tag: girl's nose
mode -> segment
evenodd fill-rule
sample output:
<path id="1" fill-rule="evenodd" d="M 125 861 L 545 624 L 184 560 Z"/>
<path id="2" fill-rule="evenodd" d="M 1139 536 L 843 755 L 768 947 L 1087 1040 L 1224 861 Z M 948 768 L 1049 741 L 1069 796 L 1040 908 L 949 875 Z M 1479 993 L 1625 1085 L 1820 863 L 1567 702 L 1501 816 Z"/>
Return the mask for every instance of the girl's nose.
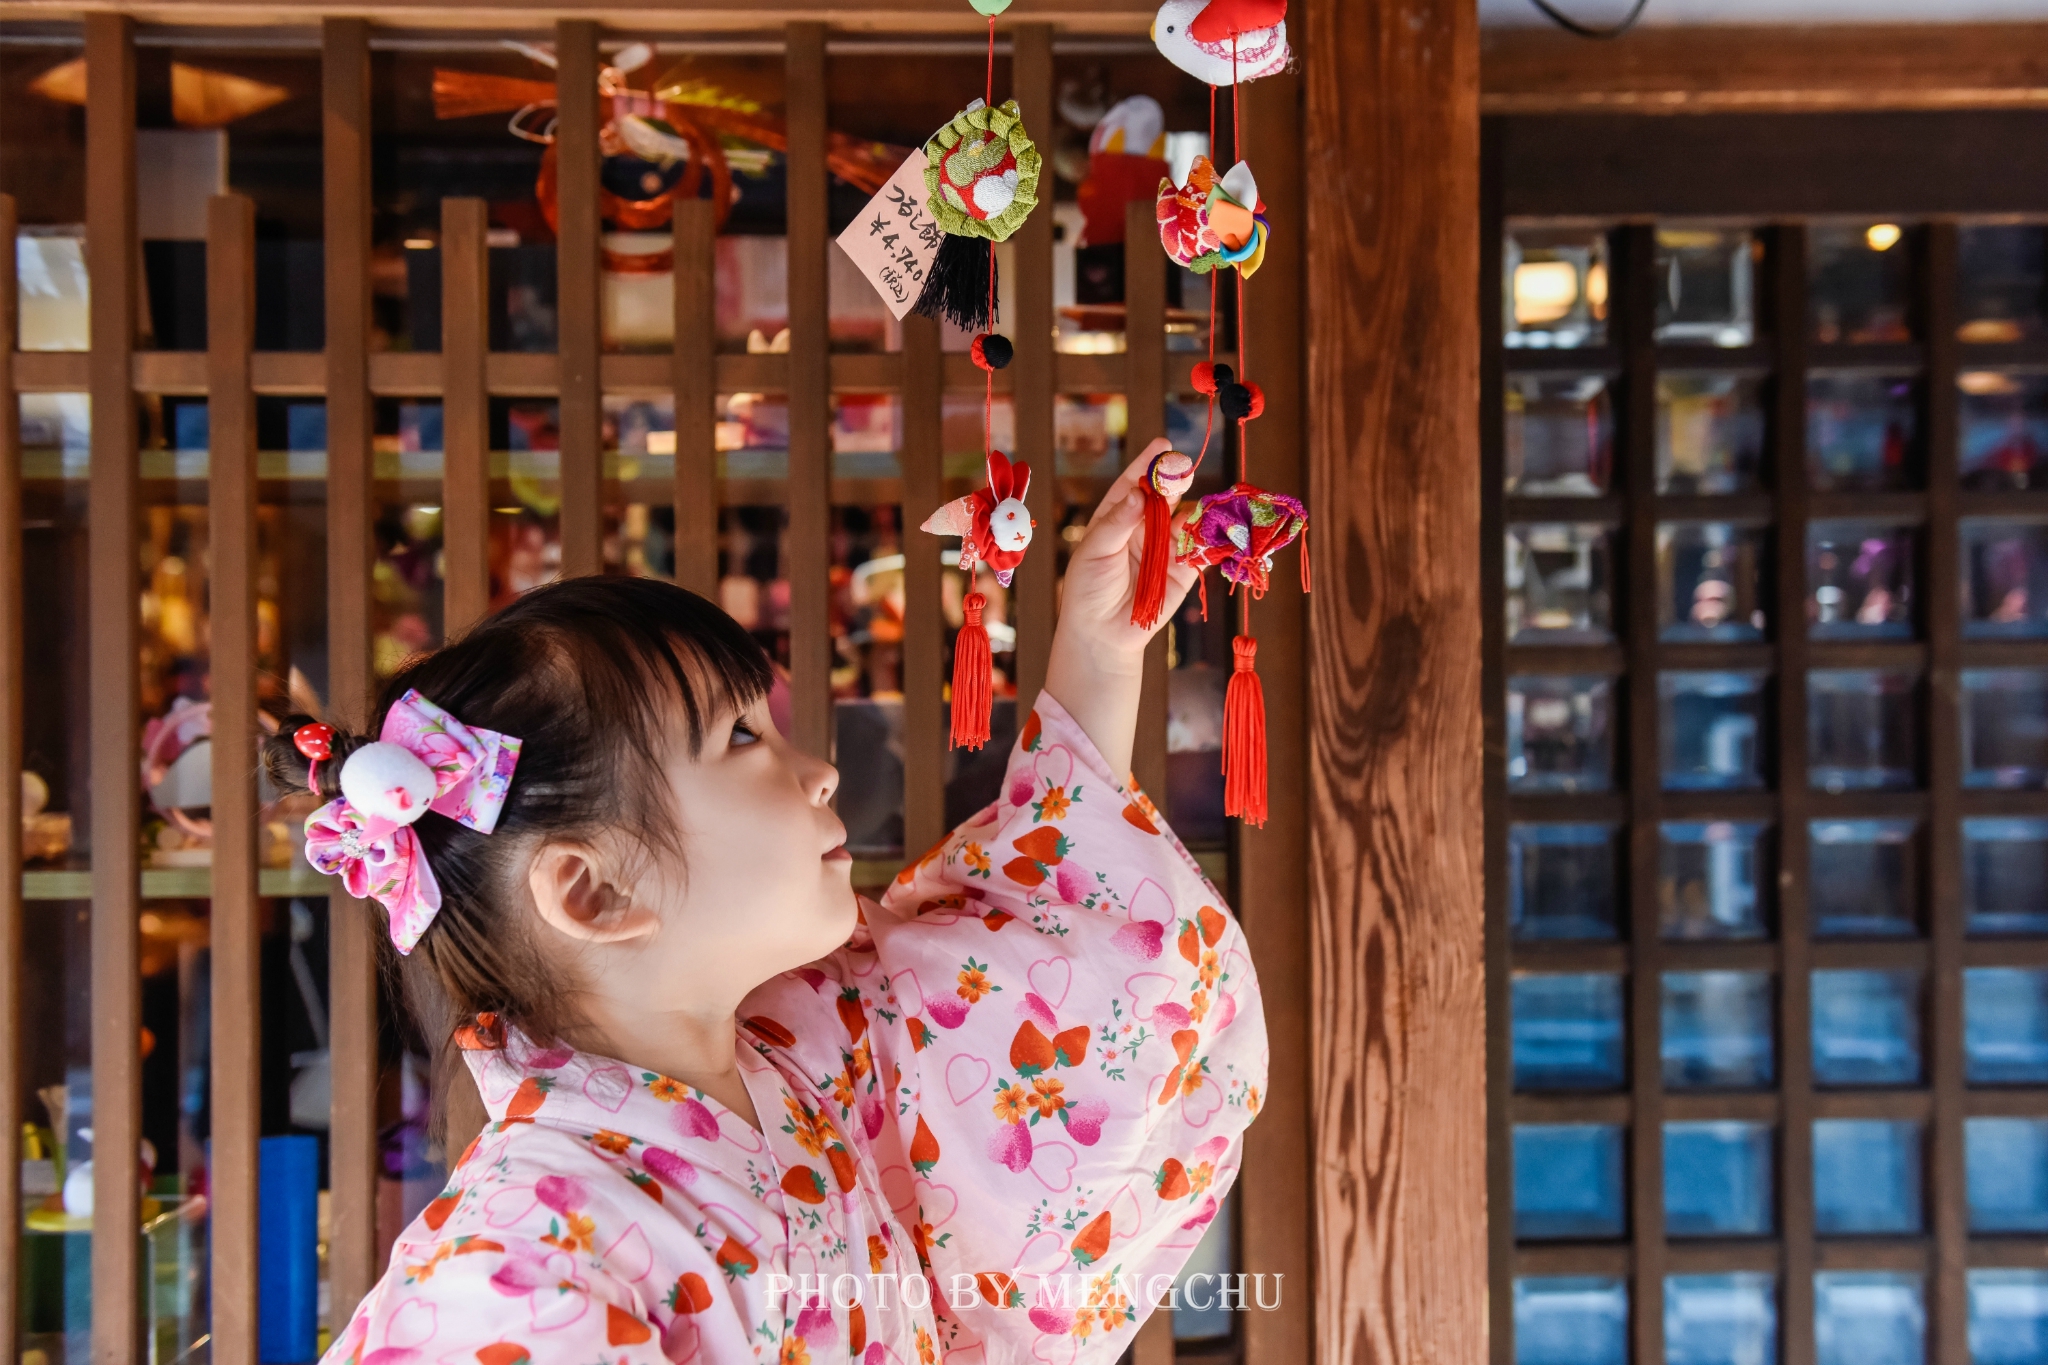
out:
<path id="1" fill-rule="evenodd" d="M 799 779 L 804 788 L 810 795 L 814 803 L 821 806 L 829 804 L 840 783 L 840 774 L 835 766 L 802 753 L 799 757 Z"/>

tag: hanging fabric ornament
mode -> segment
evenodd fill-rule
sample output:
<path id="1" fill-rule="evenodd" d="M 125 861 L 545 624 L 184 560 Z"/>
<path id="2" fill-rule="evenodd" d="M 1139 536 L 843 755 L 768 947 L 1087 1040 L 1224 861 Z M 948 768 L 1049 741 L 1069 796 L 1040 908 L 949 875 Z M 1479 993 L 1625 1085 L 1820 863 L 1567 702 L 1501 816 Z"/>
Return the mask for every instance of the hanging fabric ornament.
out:
<path id="1" fill-rule="evenodd" d="M 1175 66 L 1207 84 L 1220 87 L 1284 71 L 1290 59 L 1285 24 L 1286 0 L 1167 0 L 1158 10 L 1150 33 L 1157 49 Z"/>
<path id="2" fill-rule="evenodd" d="M 987 742 L 992 698 L 992 661 L 986 629 L 981 619 L 987 598 L 972 589 L 977 564 L 986 563 L 1002 586 L 1007 588 L 1032 539 L 1035 524 L 1025 504 L 1030 476 L 1029 464 L 1009 461 L 1000 451 L 987 451 L 987 486 L 941 507 L 921 525 L 926 533 L 961 536 L 959 567 L 966 577 L 965 618 L 955 644 L 951 736 L 951 746 L 977 749 Z"/>
<path id="3" fill-rule="evenodd" d="M 1171 517 L 1173 503 L 1192 484 L 1196 461 L 1178 450 L 1167 450 L 1155 458 L 1138 484 L 1143 507 L 1141 562 L 1134 594 L 1131 622 L 1140 629 L 1151 630 L 1163 614 L 1169 564 L 1173 556 Z"/>
<path id="4" fill-rule="evenodd" d="M 1235 590 L 1243 588 L 1247 601 L 1262 597 L 1269 587 L 1275 554 L 1306 534 L 1307 516 L 1301 501 L 1241 482 L 1184 508 L 1175 522 L 1175 558 L 1201 571 L 1216 567 Z M 1234 670 L 1226 689 L 1223 760 L 1226 814 L 1256 825 L 1263 825 L 1267 816 L 1266 744 L 1263 693 L 1255 668 L 1257 645 L 1247 627 L 1233 639 Z M 1302 570 L 1304 591 L 1308 588 L 1308 566 L 1304 548 Z M 1203 615 L 1207 616 L 1206 578 L 1202 582 Z"/>
<path id="5" fill-rule="evenodd" d="M 1169 179 L 1159 181 L 1156 211 L 1163 247 L 1172 260 L 1195 273 L 1204 274 L 1225 266 L 1235 266 L 1242 277 L 1249 278 L 1263 262 L 1269 230 L 1265 207 L 1248 164 L 1240 161 L 1219 179 L 1207 156 L 1197 156 L 1191 166 L 1187 183 L 1177 186 Z"/>
<path id="6" fill-rule="evenodd" d="M 1026 219 L 1036 204 L 1043 158 L 1025 131 L 1016 100 L 994 108 L 978 99 L 936 132 L 925 145 L 927 208 L 945 234 L 913 312 L 948 319 L 969 333 L 985 333 L 994 325 L 996 286 L 993 244 L 1007 239 Z"/>

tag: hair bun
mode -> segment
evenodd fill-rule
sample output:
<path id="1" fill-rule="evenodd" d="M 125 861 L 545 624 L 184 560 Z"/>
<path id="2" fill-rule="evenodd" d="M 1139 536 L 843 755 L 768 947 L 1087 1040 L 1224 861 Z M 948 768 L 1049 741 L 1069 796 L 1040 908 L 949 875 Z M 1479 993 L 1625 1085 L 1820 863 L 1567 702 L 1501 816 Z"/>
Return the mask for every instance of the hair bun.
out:
<path id="1" fill-rule="evenodd" d="M 293 714 L 282 720 L 276 733 L 265 738 L 261 750 L 261 764 L 273 782 L 288 793 L 312 792 L 326 800 L 340 795 L 340 768 L 350 753 L 374 741 L 368 737 L 352 734 L 303 714 Z M 296 739 L 301 728 L 314 726 L 323 729 L 327 756 L 318 760 L 317 787 L 308 779 L 312 761 L 306 750 L 320 748 L 317 744 L 300 745 Z"/>

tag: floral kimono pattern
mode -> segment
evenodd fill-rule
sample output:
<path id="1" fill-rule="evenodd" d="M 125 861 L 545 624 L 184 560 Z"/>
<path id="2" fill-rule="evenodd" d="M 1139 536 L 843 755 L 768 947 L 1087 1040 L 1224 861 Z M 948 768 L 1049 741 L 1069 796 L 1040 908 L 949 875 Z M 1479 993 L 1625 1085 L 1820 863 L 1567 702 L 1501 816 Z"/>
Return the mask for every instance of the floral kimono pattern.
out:
<path id="1" fill-rule="evenodd" d="M 447 1188 L 398 1239 L 387 1272 L 329 1351 L 328 1365 L 742 1362 L 896 1365 L 1113 1362 L 1194 1248 L 1236 1176 L 1243 1130 L 1258 1110 L 1268 1057 L 1257 983 L 1237 923 L 1142 792 L 1117 780 L 1057 701 L 1042 695 L 1011 757 L 1001 797 L 905 870 L 836 953 L 762 985 L 742 1004 L 737 1052 L 759 1131 L 700 1090 L 621 1062 L 474 1030 L 468 1058 L 492 1120 L 454 1168 Z"/>

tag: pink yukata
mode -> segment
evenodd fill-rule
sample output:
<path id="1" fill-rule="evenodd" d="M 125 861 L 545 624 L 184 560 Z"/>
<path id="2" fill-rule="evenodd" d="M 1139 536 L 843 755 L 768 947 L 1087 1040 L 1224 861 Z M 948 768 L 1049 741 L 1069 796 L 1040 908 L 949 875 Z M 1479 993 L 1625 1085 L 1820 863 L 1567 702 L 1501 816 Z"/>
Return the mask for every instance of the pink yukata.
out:
<path id="1" fill-rule="evenodd" d="M 765 1134 L 692 1086 L 606 1058 L 507 1039 L 466 1053 L 493 1121 L 457 1163 L 445 1192 L 397 1239 L 388 1271 L 327 1354 L 327 1365 L 734 1362 L 986 1365 L 1115 1361 L 1193 1250 L 1237 1174 L 1242 1132 L 1260 1107 L 1268 1052 L 1256 979 L 1238 925 L 1144 794 L 1119 782 L 1059 703 L 1042 694 L 1010 759 L 1002 796 L 901 874 L 836 953 L 763 984 L 742 1003 L 738 1061 Z"/>

